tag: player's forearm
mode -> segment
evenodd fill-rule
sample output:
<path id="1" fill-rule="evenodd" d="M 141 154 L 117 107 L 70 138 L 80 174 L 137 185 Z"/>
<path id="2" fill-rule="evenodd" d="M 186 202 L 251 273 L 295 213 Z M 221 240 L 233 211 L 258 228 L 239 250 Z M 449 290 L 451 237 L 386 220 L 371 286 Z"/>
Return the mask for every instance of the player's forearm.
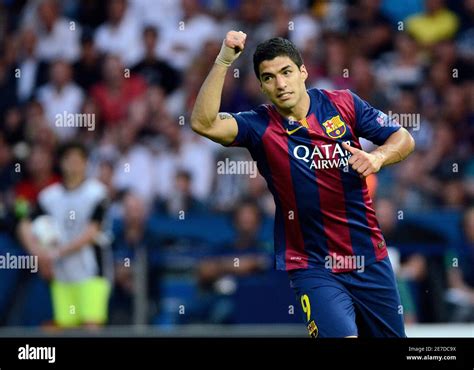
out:
<path id="1" fill-rule="evenodd" d="M 76 252 L 82 248 L 94 242 L 100 231 L 99 226 L 95 223 L 91 223 L 87 228 L 79 237 L 63 247 L 58 250 L 59 257 L 67 256 Z"/>
<path id="2" fill-rule="evenodd" d="M 195 103 L 191 117 L 191 123 L 192 129 L 198 132 L 204 128 L 209 127 L 215 120 L 219 111 L 221 100 L 222 91 L 227 70 L 227 67 L 218 64 L 214 64 L 210 72 L 200 90 Z"/>
<path id="3" fill-rule="evenodd" d="M 403 128 L 401 128 L 394 133 L 387 139 L 385 143 L 376 149 L 371 153 L 380 159 L 381 163 L 381 167 L 400 162 L 406 158 L 411 153 L 412 153 L 415 147 L 415 141 L 407 130 Z"/>

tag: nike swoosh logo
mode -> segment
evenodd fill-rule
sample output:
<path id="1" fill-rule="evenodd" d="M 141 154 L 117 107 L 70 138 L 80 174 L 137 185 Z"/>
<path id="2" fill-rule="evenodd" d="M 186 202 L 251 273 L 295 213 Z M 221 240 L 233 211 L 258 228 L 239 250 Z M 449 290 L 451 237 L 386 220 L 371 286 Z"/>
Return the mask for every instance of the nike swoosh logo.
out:
<path id="1" fill-rule="evenodd" d="M 286 131 L 289 136 L 290 135 L 291 135 L 300 129 L 304 127 L 302 126 L 301 126 L 297 127 L 297 128 L 290 131 L 290 129 L 289 131 L 287 127 Z"/>

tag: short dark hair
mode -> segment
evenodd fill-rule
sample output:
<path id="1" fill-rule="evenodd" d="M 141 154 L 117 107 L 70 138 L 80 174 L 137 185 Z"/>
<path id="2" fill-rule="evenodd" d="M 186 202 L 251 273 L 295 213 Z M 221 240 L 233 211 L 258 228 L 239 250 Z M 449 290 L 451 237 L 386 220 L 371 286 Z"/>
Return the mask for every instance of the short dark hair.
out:
<path id="1" fill-rule="evenodd" d="M 190 171 L 183 169 L 178 169 L 178 171 L 176 173 L 176 178 L 180 177 L 184 177 L 187 181 L 192 181 L 192 175 Z"/>
<path id="2" fill-rule="evenodd" d="M 88 158 L 88 151 L 85 145 L 80 142 L 72 141 L 74 142 L 68 142 L 64 144 L 59 148 L 58 152 L 58 156 L 61 161 L 69 152 L 76 150 L 79 151 L 82 156 L 86 159 Z"/>
<path id="3" fill-rule="evenodd" d="M 261 223 L 264 216 L 262 210 L 258 204 L 258 200 L 252 197 L 248 196 L 249 197 L 244 197 L 239 200 L 236 204 L 237 204 L 233 209 L 231 212 L 232 216 L 233 223 L 235 224 L 240 211 L 245 208 L 248 207 L 252 208 L 254 210 L 258 220 Z"/>
<path id="4" fill-rule="evenodd" d="M 143 28 L 142 35 L 144 36 L 148 33 L 152 33 L 155 38 L 156 36 L 156 39 L 159 35 L 157 27 L 156 27 L 153 25 L 147 25 Z"/>
<path id="5" fill-rule="evenodd" d="M 292 42 L 287 39 L 280 37 L 275 37 L 259 44 L 256 49 L 253 56 L 253 64 L 255 73 L 258 79 L 260 79 L 259 70 L 260 63 L 266 60 L 271 60 L 279 56 L 288 56 L 297 66 L 299 69 L 303 64 L 303 60 L 300 53 L 296 47 Z"/>

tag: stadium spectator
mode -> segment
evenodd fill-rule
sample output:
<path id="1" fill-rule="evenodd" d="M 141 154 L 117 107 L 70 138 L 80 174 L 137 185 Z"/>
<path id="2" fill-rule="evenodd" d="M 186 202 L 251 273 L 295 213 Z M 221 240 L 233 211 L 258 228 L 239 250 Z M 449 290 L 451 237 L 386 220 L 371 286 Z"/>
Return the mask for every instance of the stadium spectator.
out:
<path id="1" fill-rule="evenodd" d="M 75 22 L 64 17 L 60 13 L 60 3 L 56 0 L 41 0 L 38 5 L 37 10 L 37 16 L 32 15 L 32 22 L 35 28 L 35 31 L 38 36 L 37 52 L 39 58 L 49 62 L 58 59 L 66 60 L 70 63 L 75 61 L 79 57 L 80 51 L 79 41 L 81 33 L 81 26 Z M 31 24 L 27 19 L 24 19 L 25 25 Z"/>
<path id="2" fill-rule="evenodd" d="M 202 144 L 202 140 L 196 141 L 186 132 L 182 130 L 176 122 L 168 121 L 162 123 L 161 131 L 166 141 L 161 150 L 154 158 L 154 170 L 156 194 L 163 199 L 171 199 L 174 195 L 176 172 L 180 169 L 187 170 L 191 175 L 192 180 L 191 191 L 193 196 L 200 200 L 204 200 L 210 196 L 214 173 L 214 162 L 212 153 L 208 146 Z"/>
<path id="3" fill-rule="evenodd" d="M 102 81 L 98 82 L 91 88 L 90 93 L 95 101 L 102 119 L 106 127 L 111 126 L 118 125 L 120 120 L 126 117 L 128 108 L 133 100 L 142 97 L 146 90 L 146 82 L 140 77 L 129 73 L 123 66 L 119 57 L 114 55 L 109 55 L 105 57 L 102 67 Z"/>
<path id="4" fill-rule="evenodd" d="M 4 135 L 0 133 L 0 230 L 3 232 L 10 231 L 13 223 L 13 218 L 10 213 L 14 203 L 14 194 L 13 190 L 20 179 L 20 175 L 16 170 L 17 164 L 14 163 L 14 155 L 11 147 L 5 139 Z"/>
<path id="5" fill-rule="evenodd" d="M 381 0 L 358 0 L 355 5 L 349 8 L 348 13 L 348 24 L 351 37 L 357 38 L 355 42 L 359 45 L 363 56 L 372 59 L 378 58 L 383 53 L 392 49 L 393 37 L 391 30 L 391 25 L 389 20 L 383 13 L 380 8 Z"/>
<path id="6" fill-rule="evenodd" d="M 182 71 L 192 65 L 194 59 L 201 53 L 204 43 L 209 39 L 213 39 L 219 30 L 218 26 L 213 18 L 204 13 L 198 0 L 181 0 L 181 7 L 183 14 L 182 18 L 178 24 L 161 30 L 160 37 L 163 43 L 160 56 L 165 59 L 174 67 Z"/>
<path id="7" fill-rule="evenodd" d="M 424 13 L 414 15 L 406 19 L 407 31 L 416 39 L 418 43 L 426 47 L 430 47 L 441 41 L 453 38 L 458 30 L 459 28 L 459 17 L 445 6 L 444 0 L 425 0 L 425 7 L 426 9 Z"/>
<path id="8" fill-rule="evenodd" d="M 76 115 L 81 112 L 82 105 L 85 97 L 82 90 L 72 79 L 72 72 L 71 65 L 64 61 L 56 60 L 50 66 L 50 74 L 48 83 L 39 88 L 37 94 L 37 98 L 43 107 L 49 124 L 60 141 L 65 141 L 71 139 L 77 131 L 79 121 Z"/>
<path id="9" fill-rule="evenodd" d="M 87 92 L 96 82 L 100 80 L 101 74 L 101 68 L 100 70 L 101 61 L 99 53 L 94 43 L 93 37 L 90 32 L 84 32 L 81 38 L 81 53 L 79 58 L 73 66 L 75 82 L 79 85 Z"/>
<path id="10" fill-rule="evenodd" d="M 23 178 L 15 187 L 15 213 L 18 218 L 22 218 L 28 215 L 37 205 L 38 194 L 46 187 L 60 181 L 59 175 L 55 173 L 54 166 L 53 153 L 43 146 L 36 145 L 31 148 L 29 156 L 26 163 L 26 170 Z"/>
<path id="11" fill-rule="evenodd" d="M 139 74 L 147 81 L 148 85 L 157 85 L 163 88 L 166 94 L 170 94 L 172 92 L 179 86 L 180 80 L 180 76 L 176 70 L 167 62 L 158 58 L 157 55 L 156 48 L 159 41 L 159 35 L 155 27 L 150 26 L 146 26 L 143 31 L 144 57 L 132 68 L 132 72 Z"/>
<path id="12" fill-rule="evenodd" d="M 148 148 L 136 142 L 137 134 L 137 130 L 134 126 L 130 125 L 125 122 L 117 128 L 117 136 L 116 141 L 118 152 L 116 153 L 117 157 L 115 161 L 113 183 L 116 190 L 121 192 L 130 191 L 138 195 L 148 203 L 153 197 L 154 190 L 153 159 Z"/>
<path id="13" fill-rule="evenodd" d="M 104 24 L 100 25 L 96 31 L 95 38 L 95 43 L 99 51 L 105 54 L 119 55 L 125 66 L 130 67 L 138 61 L 140 49 L 140 24 L 137 18 L 134 17 L 128 5 L 128 0 L 108 0 L 107 5 L 107 20 Z"/>
<path id="14" fill-rule="evenodd" d="M 260 273 L 270 268 L 272 263 L 264 244 L 260 238 L 259 234 L 262 222 L 261 212 L 254 202 L 244 200 L 235 208 L 233 216 L 233 223 L 235 230 L 234 242 L 224 246 L 212 256 L 202 259 L 197 267 L 198 281 L 204 295 L 205 308 L 201 307 L 200 315 L 205 315 L 205 321 L 212 323 L 231 323 L 233 319 L 233 303 L 231 297 L 235 292 L 238 279 L 242 277 L 256 276 Z"/>
<path id="15" fill-rule="evenodd" d="M 154 0 L 130 0 L 130 5 L 135 13 L 135 17 L 140 20 L 146 25 L 152 25 L 158 29 L 164 30 L 166 29 L 170 29 L 176 26 L 183 17 L 183 11 L 181 1 L 171 0 L 162 0 L 158 1 Z"/>
<path id="16" fill-rule="evenodd" d="M 449 289 L 446 293 L 446 299 L 451 305 L 450 321 L 461 322 L 474 322 L 474 228 L 474 207 L 468 207 L 463 214 L 461 229 L 462 233 L 461 245 L 449 254 L 448 254 L 446 263 L 448 268 L 448 285 Z"/>
<path id="17" fill-rule="evenodd" d="M 200 213 L 205 211 L 206 209 L 205 205 L 194 197 L 191 192 L 192 178 L 191 174 L 187 171 L 183 170 L 177 170 L 175 177 L 175 182 L 173 196 L 164 200 L 157 199 L 155 202 L 155 210 L 159 213 L 165 214 L 171 217 L 179 217 L 180 214 L 185 215 Z"/>
<path id="18" fill-rule="evenodd" d="M 123 195 L 123 206 L 122 215 L 115 221 L 113 229 L 114 239 L 112 246 L 114 256 L 115 274 L 115 288 L 112 295 L 110 305 L 111 320 L 113 324 L 132 324 L 133 310 L 133 296 L 137 289 L 134 275 L 141 272 L 136 266 L 135 257 L 139 249 L 146 252 L 151 248 L 156 247 L 156 241 L 152 230 L 150 230 L 148 221 L 149 213 L 149 208 L 140 196 L 128 192 Z"/>
<path id="19" fill-rule="evenodd" d="M 17 64 L 15 69 L 21 72 L 21 78 L 16 78 L 16 91 L 18 100 L 20 103 L 24 103 L 34 96 L 36 89 L 47 82 L 48 70 L 48 65 L 45 61 L 40 59 L 37 50 L 37 36 L 32 28 L 26 28 L 21 32 L 19 45 L 20 49 L 18 53 Z"/>
<path id="20" fill-rule="evenodd" d="M 3 97 L 0 100 L 0 114 L 3 116 L 8 109 L 13 106 L 17 105 L 17 98 L 15 93 L 11 93 L 15 91 L 15 80 L 13 71 L 5 59 L 0 58 L 0 95 Z"/>

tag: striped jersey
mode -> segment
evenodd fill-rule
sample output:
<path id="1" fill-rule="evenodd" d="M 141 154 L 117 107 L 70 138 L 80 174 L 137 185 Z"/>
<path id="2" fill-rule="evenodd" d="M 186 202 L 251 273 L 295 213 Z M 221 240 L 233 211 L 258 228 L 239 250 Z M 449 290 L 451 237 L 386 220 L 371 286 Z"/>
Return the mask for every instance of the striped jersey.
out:
<path id="1" fill-rule="evenodd" d="M 377 221 L 366 183 L 348 163 L 351 154 L 342 147 L 343 142 L 360 149 L 359 137 L 363 137 L 378 145 L 383 144 L 390 135 L 401 127 L 387 115 L 371 106 L 349 90 L 328 91 L 317 89 L 309 89 L 310 107 L 306 118 L 298 122 L 288 120 L 280 114 L 273 105 L 262 105 L 254 110 L 232 114 L 238 125 L 238 134 L 231 146 L 246 147 L 257 164 L 260 173 L 265 178 L 276 204 L 274 231 L 275 263 L 278 270 L 308 269 L 326 264 L 329 256 L 334 262 L 349 257 L 363 257 L 366 266 L 387 256 L 387 249 Z M 333 272 L 344 272 L 356 269 L 335 263 L 331 268 Z"/>

